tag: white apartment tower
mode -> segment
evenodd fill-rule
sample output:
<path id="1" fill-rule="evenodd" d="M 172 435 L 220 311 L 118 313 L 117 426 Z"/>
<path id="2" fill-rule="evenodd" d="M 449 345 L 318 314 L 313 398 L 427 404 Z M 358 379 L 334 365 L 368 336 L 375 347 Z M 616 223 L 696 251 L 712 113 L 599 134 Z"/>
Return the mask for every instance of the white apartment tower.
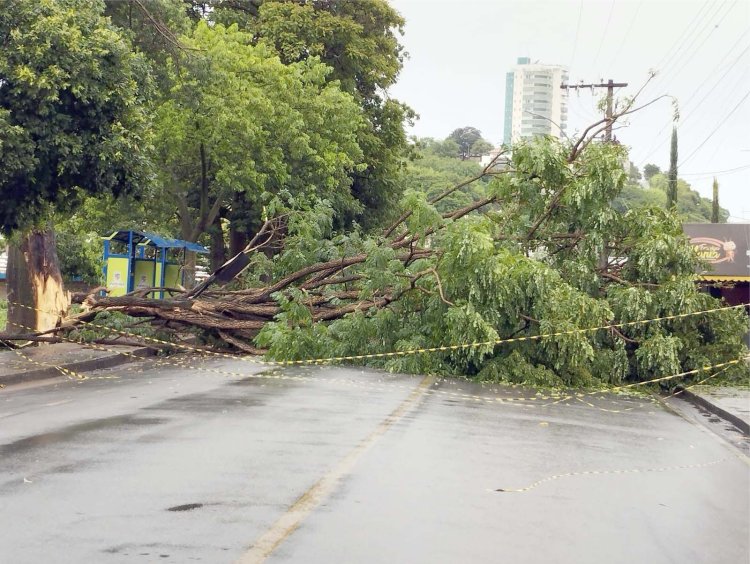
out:
<path id="1" fill-rule="evenodd" d="M 567 90 L 560 88 L 561 84 L 567 83 L 568 77 L 567 68 L 559 65 L 547 65 L 538 63 L 531 63 L 529 57 L 519 57 L 516 65 L 506 76 L 505 120 L 504 127 L 504 144 L 511 144 L 523 139 L 541 135 L 549 135 L 560 138 L 567 128 Z"/>

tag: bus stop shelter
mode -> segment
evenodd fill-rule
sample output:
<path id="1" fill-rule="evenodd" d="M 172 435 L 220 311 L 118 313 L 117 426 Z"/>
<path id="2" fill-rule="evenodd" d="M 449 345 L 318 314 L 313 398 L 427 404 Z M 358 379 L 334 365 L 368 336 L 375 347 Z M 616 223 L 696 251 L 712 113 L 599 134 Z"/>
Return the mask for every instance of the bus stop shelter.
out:
<path id="1" fill-rule="evenodd" d="M 152 297 L 164 298 L 166 288 L 174 288 L 184 285 L 184 266 L 191 253 L 205 254 L 209 251 L 201 245 L 187 241 L 163 237 L 154 233 L 132 230 L 119 230 L 103 238 L 103 256 L 104 262 L 103 271 L 106 287 L 110 296 L 121 296 L 142 288 L 159 288 L 159 292 L 153 292 Z"/>

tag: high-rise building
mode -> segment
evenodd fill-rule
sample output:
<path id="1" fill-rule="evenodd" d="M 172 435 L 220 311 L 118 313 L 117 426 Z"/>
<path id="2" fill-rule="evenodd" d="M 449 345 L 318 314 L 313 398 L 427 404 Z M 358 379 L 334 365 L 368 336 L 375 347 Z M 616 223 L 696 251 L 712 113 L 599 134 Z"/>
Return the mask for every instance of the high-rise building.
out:
<path id="1" fill-rule="evenodd" d="M 512 144 L 519 140 L 541 135 L 549 135 L 560 138 L 567 128 L 567 90 L 560 88 L 561 84 L 568 82 L 568 68 L 558 65 L 547 65 L 536 62 L 532 64 L 528 57 L 519 57 L 516 65 L 506 76 L 505 120 L 504 127 L 504 144 Z"/>

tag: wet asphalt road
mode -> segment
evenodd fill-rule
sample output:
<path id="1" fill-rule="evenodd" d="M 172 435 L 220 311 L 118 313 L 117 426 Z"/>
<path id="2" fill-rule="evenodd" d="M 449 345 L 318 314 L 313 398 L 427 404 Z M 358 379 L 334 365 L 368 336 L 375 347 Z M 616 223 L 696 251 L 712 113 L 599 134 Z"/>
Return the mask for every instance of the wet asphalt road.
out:
<path id="1" fill-rule="evenodd" d="M 100 379 L 0 390 L 0 562 L 300 562 L 304 563 L 625 562 L 747 562 L 750 555 L 750 467 L 744 455 L 721 437 L 645 399 L 606 396 L 572 398 L 559 403 L 522 390 L 342 368 L 301 368 L 252 377 L 252 366 L 235 361 L 202 361 L 203 371 L 144 363 L 92 374 Z M 226 376 L 226 371 L 246 374 L 245 378 Z"/>

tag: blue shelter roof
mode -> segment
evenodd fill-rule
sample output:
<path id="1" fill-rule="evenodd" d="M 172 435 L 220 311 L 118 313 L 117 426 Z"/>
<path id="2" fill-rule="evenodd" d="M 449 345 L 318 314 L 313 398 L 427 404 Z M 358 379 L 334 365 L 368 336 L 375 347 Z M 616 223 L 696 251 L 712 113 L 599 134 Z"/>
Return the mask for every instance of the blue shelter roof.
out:
<path id="1" fill-rule="evenodd" d="M 183 249 L 194 252 L 205 254 L 209 252 L 206 248 L 199 244 L 192 242 L 164 237 L 153 233 L 142 231 L 136 231 L 132 231 L 133 243 L 137 245 L 146 245 L 154 247 L 168 249 L 172 248 Z M 113 232 L 113 233 L 104 239 L 119 241 L 124 243 L 128 243 L 130 231 L 124 230 Z"/>

